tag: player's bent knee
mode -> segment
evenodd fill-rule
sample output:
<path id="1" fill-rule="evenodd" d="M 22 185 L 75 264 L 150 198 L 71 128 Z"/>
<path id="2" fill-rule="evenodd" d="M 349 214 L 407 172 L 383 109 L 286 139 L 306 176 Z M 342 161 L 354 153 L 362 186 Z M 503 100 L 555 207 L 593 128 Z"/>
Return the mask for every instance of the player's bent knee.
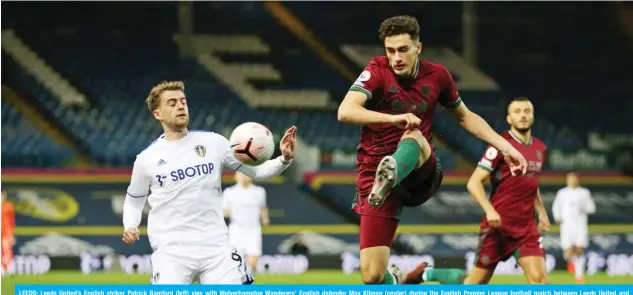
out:
<path id="1" fill-rule="evenodd" d="M 390 250 L 388 246 L 376 246 L 376 247 L 363 248 L 360 252 L 361 274 L 363 282 L 366 284 L 378 284 L 382 282 L 384 274 L 388 266 Z"/>
<path id="2" fill-rule="evenodd" d="M 545 263 L 543 257 L 524 257 L 519 260 L 519 265 L 521 265 L 530 284 L 549 284 L 545 270 Z"/>
<path id="3" fill-rule="evenodd" d="M 411 138 L 416 140 L 420 148 L 420 157 L 418 165 L 418 168 L 425 162 L 430 158 L 432 151 L 430 145 L 428 141 L 420 131 L 416 129 L 414 130 L 406 130 L 401 139 Z"/>
<path id="4" fill-rule="evenodd" d="M 384 271 L 382 272 L 378 271 L 374 269 L 362 269 L 361 272 L 362 279 L 364 284 L 379 284 L 383 281 Z"/>
<path id="5" fill-rule="evenodd" d="M 408 138 L 411 138 L 416 140 L 424 150 L 424 146 L 429 146 L 428 140 L 426 138 L 419 130 L 415 129 L 416 130 L 409 130 L 405 131 L 401 138 L 401 140 Z"/>
<path id="6" fill-rule="evenodd" d="M 531 284 L 549 284 L 549 281 L 545 273 L 540 271 L 538 272 L 533 272 L 528 275 L 528 280 L 530 283 Z"/>
<path id="7" fill-rule="evenodd" d="M 421 131 L 417 129 L 413 129 L 411 130 L 406 130 L 403 134 L 401 138 L 401 139 L 406 138 L 424 139 L 425 141 L 425 138 Z"/>

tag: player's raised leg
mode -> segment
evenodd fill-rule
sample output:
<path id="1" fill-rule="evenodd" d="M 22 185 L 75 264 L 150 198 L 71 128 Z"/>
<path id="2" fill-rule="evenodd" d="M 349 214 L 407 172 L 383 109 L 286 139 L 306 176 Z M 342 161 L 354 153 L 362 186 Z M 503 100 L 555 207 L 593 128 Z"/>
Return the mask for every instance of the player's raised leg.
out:
<path id="1" fill-rule="evenodd" d="M 373 187 L 369 197 L 369 203 L 374 207 L 378 207 L 382 205 L 393 187 L 397 185 L 409 175 L 414 170 L 421 167 L 430 157 L 432 153 L 431 147 L 426 139 L 420 131 L 416 129 L 406 131 L 400 140 L 396 152 L 390 156 L 384 157 L 380 162 L 377 169 Z"/>

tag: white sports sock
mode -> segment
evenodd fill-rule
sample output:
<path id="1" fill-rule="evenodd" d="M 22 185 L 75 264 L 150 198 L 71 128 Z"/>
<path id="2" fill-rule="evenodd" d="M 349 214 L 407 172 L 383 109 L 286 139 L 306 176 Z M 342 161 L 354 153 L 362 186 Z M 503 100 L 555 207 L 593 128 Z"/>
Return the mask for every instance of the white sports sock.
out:
<path id="1" fill-rule="evenodd" d="M 583 278 L 584 274 L 585 262 L 586 260 L 584 255 L 581 255 L 576 257 L 574 262 L 575 272 L 575 277 L 578 278 Z"/>
<path id="2" fill-rule="evenodd" d="M 432 267 L 427 267 L 423 273 L 422 274 L 422 281 L 425 282 L 426 282 L 428 278 L 427 277 L 427 273 L 430 272 L 428 271 L 432 269 Z"/>

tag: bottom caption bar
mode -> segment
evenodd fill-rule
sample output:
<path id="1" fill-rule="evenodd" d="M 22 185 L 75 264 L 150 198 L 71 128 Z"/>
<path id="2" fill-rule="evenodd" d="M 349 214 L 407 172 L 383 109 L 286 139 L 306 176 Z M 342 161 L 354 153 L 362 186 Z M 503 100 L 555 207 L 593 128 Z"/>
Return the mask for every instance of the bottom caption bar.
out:
<path id="1" fill-rule="evenodd" d="M 20 295 L 633 295 L 633 285 L 251 285 L 247 286 L 237 285 L 15 285 L 15 294 Z"/>

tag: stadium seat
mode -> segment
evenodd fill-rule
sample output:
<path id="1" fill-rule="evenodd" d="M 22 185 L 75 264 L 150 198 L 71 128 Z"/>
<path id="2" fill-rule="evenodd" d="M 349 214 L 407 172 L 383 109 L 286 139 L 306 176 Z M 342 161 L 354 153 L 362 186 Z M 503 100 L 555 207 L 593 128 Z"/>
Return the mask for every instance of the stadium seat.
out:
<path id="1" fill-rule="evenodd" d="M 338 123 L 334 111 L 287 108 L 275 110 L 252 108 L 241 97 L 208 71 L 195 58 L 182 58 L 174 36 L 179 30 L 175 3 L 137 3 L 129 4 L 78 3 L 71 6 L 55 3 L 40 3 L 28 6 L 11 3 L 4 8 L 10 12 L 2 27 L 12 29 L 37 53 L 90 99 L 89 108 L 72 108 L 61 106 L 47 91 L 3 53 L 3 58 L 12 74 L 6 81 L 49 114 L 75 136 L 97 162 L 112 165 L 130 165 L 135 155 L 160 134 L 160 129 L 147 110 L 144 99 L 152 85 L 163 80 L 179 79 L 186 82 L 192 119 L 191 128 L 225 131 L 245 121 L 260 121 L 279 133 L 292 124 L 297 125 L 306 141 L 326 149 L 354 149 L 358 142 L 358 128 Z M 596 127 L 584 119 L 598 108 L 596 97 L 624 97 L 628 95 L 626 66 L 629 59 L 622 57 L 622 66 L 608 74 L 609 81 L 597 80 L 598 85 L 613 82 L 615 87 L 580 87 L 576 85 L 591 85 L 590 76 L 575 75 L 573 62 L 591 51 L 584 48 L 578 53 L 570 52 L 573 43 L 578 48 L 578 34 L 559 34 L 556 29 L 539 35 L 542 28 L 561 22 L 552 12 L 534 25 L 536 13 L 543 14 L 540 4 L 525 4 L 525 13 L 517 24 L 505 26 L 482 24 L 481 44 L 495 44 L 481 47 L 481 68 L 500 82 L 503 93 L 463 92 L 464 100 L 484 117 L 500 132 L 507 128 L 503 116 L 505 105 L 499 102 L 512 95 L 529 94 L 536 104 L 538 115 L 534 131 L 548 146 L 558 148 L 582 148 L 586 131 L 622 130 L 631 124 L 630 117 L 619 112 L 629 106 L 625 104 Z M 260 64 L 272 64 L 281 75 L 281 81 L 249 81 L 256 89 L 285 90 L 323 89 L 335 100 L 343 97 L 350 83 L 323 62 L 305 45 L 277 22 L 261 3 L 200 2 L 194 4 L 195 33 L 226 36 L 237 35 L 258 36 L 270 49 L 269 55 L 246 54 L 240 49 L 225 48 L 218 56 L 225 63 L 244 63 L 255 69 Z M 368 15 L 363 4 L 345 3 L 344 9 L 330 3 L 287 3 L 289 7 L 332 49 L 338 51 L 343 44 L 377 44 L 376 31 L 379 20 L 399 12 L 382 3 Z M 460 3 L 424 3 L 406 4 L 421 20 L 423 42 L 459 50 L 461 46 Z M 475 161 L 485 147 L 445 116 L 436 116 L 436 134 Z M 478 4 L 482 16 L 512 15 L 507 5 L 494 5 Z M 576 13 L 564 16 L 568 22 L 587 15 L 593 8 L 599 9 L 601 20 L 608 16 L 602 7 L 583 4 Z M 601 36 L 599 42 L 617 54 L 622 53 L 612 35 Z M 557 49 L 562 52 L 557 62 L 548 63 L 528 59 L 544 52 L 554 57 Z M 514 39 L 538 35 L 532 41 L 500 42 L 489 38 L 500 34 Z M 580 116 L 565 118 L 560 117 L 561 109 L 571 105 L 578 109 Z M 588 63 L 599 68 L 608 50 L 602 50 Z M 593 32 L 606 29 L 601 21 L 586 30 Z M 568 40 L 563 47 L 552 49 L 559 37 Z M 17 15 L 28 15 L 39 20 L 37 25 L 21 17 Z M 369 30 L 367 19 L 377 19 Z M 149 25 L 145 18 L 160 20 Z M 78 17 L 76 11 L 87 11 Z"/>
<path id="2" fill-rule="evenodd" d="M 503 93 L 474 93 L 462 91 L 462 95 L 467 104 L 489 120 L 496 130 L 503 131 L 507 128 L 504 118 L 498 115 L 505 112 L 505 105 L 490 105 L 489 101 L 503 101 L 513 96 L 528 95 L 535 103 L 537 110 L 537 121 L 534 127 L 534 134 L 542 139 L 551 148 L 576 149 L 585 147 L 586 130 L 620 130 L 631 124 L 629 116 L 620 115 L 604 118 L 599 127 L 591 120 L 584 120 L 599 106 L 600 100 L 594 97 L 630 97 L 632 93 L 624 94 L 632 78 L 629 63 L 630 58 L 619 55 L 625 66 L 610 67 L 614 60 L 607 67 L 603 60 L 612 52 L 619 54 L 624 51 L 617 48 L 617 38 L 612 34 L 596 33 L 615 31 L 607 27 L 609 14 L 604 4 L 587 3 L 573 8 L 571 15 L 569 5 L 554 8 L 542 3 L 521 3 L 522 9 L 516 9 L 516 5 L 504 4 L 477 3 L 477 12 L 481 20 L 479 36 L 480 67 L 500 83 Z M 375 44 L 380 46 L 376 31 L 382 19 L 402 13 L 401 7 L 377 4 L 372 10 L 361 9 L 366 3 L 305 3 L 293 2 L 286 5 L 314 30 L 316 35 L 326 42 L 332 50 L 340 50 L 344 44 Z M 448 47 L 458 52 L 462 50 L 462 37 L 461 3 L 437 2 L 417 2 L 407 4 L 407 11 L 413 11 L 421 25 L 421 38 L 426 47 Z M 462 148 L 464 154 L 475 160 L 483 151 L 483 144 L 474 141 L 454 124 L 438 115 L 436 125 L 437 133 L 452 144 Z M 619 69 L 609 75 L 600 75 L 599 79 L 607 79 L 611 81 L 592 81 L 596 74 L 590 71 L 581 81 L 578 71 L 579 60 L 585 60 L 601 69 Z M 597 48 L 596 43 L 586 44 L 586 32 L 592 33 L 607 48 Z M 571 107 L 583 115 L 573 117 L 559 116 L 564 109 Z M 579 19 L 592 19 L 593 11 L 599 11 L 598 17 L 601 21 L 588 23 Z M 616 88 L 594 87 L 584 88 L 579 85 L 606 85 L 615 84 Z M 569 29 L 579 23 L 588 27 L 584 30 Z M 565 52 L 564 56 L 552 51 L 557 46 Z M 577 34 L 561 34 L 563 30 Z M 538 58 L 550 56 L 547 61 Z M 326 20 L 321 15 L 329 15 Z M 561 38 L 570 42 L 560 42 Z M 597 49 L 600 53 L 599 57 L 595 53 Z"/>
<path id="3" fill-rule="evenodd" d="M 162 25 L 149 32 L 142 28 L 145 24 L 135 23 L 134 19 L 119 17 L 107 21 L 101 14 L 120 16 L 149 11 L 146 6 L 95 5 L 91 9 L 99 8 L 92 17 L 69 20 L 52 16 L 51 11 L 58 11 L 61 15 L 65 14 L 63 5 L 42 4 L 31 8 L 30 12 L 48 26 L 49 30 L 43 32 L 24 21 L 14 19 L 8 22 L 20 37 L 58 71 L 91 98 L 91 107 L 87 109 L 68 109 L 56 103 L 46 91 L 8 58 L 12 71 L 19 73 L 19 78 L 11 83 L 23 85 L 19 89 L 26 92 L 39 105 L 51 114 L 84 143 L 95 161 L 113 166 L 130 165 L 136 154 L 160 135 L 160 129 L 144 104 L 144 99 L 151 86 L 162 80 L 181 79 L 186 83 L 193 129 L 224 131 L 245 121 L 259 121 L 279 132 L 292 125 L 297 125 L 304 140 L 328 150 L 354 150 L 358 142 L 358 127 L 339 124 L 333 111 L 286 110 L 261 110 L 249 108 L 240 98 L 211 75 L 195 59 L 181 59 L 172 35 L 177 25 L 173 15 L 173 5 L 150 5 L 149 13 L 162 20 Z M 260 4 L 252 5 L 233 3 L 196 3 L 196 13 L 218 15 L 213 21 L 205 21 L 195 25 L 199 33 L 246 34 L 259 34 L 272 48 L 270 56 L 265 60 L 283 73 L 283 89 L 323 88 L 342 98 L 349 84 L 306 49 L 304 45 L 275 22 Z M 259 57 L 233 54 L 219 56 L 225 61 L 248 61 L 256 65 Z M 229 20 L 234 22 L 236 10 L 242 11 L 243 6 L 249 8 L 238 14 L 240 20 L 235 26 L 227 26 Z M 282 87 L 254 81 L 257 87 Z M 9 8 L 20 10 L 19 4 Z M 443 153 L 446 158 L 450 153 Z"/>
<path id="4" fill-rule="evenodd" d="M 595 131 L 627 132 L 633 122 L 628 113 L 631 108 L 630 98 L 633 94 L 631 83 L 633 79 L 633 56 L 613 20 L 615 16 L 612 3 L 586 2 L 553 6 L 535 2 L 513 5 L 504 4 L 496 5 L 481 2 L 476 9 L 482 18 L 492 20 L 480 24 L 480 44 L 488 44 L 480 49 L 482 67 L 497 78 L 506 90 L 517 95 L 528 95 L 535 102 L 538 114 L 565 130 L 558 133 L 577 133 L 582 139 L 581 143 L 566 141 L 560 143 L 568 148 L 584 144 L 588 132 Z M 618 100 L 617 107 L 610 107 L 608 117 L 595 112 L 605 108 L 604 103 L 613 99 Z M 597 116 L 600 123 L 596 124 Z M 574 115 L 567 116 L 572 111 Z"/>
<path id="5" fill-rule="evenodd" d="M 44 134 L 30 121 L 19 113 L 8 103 L 3 98 L 2 109 L 1 139 L 2 145 L 2 168 L 41 167 L 57 167 L 65 165 L 71 158 L 72 154 L 68 149 L 62 146 Z"/>

